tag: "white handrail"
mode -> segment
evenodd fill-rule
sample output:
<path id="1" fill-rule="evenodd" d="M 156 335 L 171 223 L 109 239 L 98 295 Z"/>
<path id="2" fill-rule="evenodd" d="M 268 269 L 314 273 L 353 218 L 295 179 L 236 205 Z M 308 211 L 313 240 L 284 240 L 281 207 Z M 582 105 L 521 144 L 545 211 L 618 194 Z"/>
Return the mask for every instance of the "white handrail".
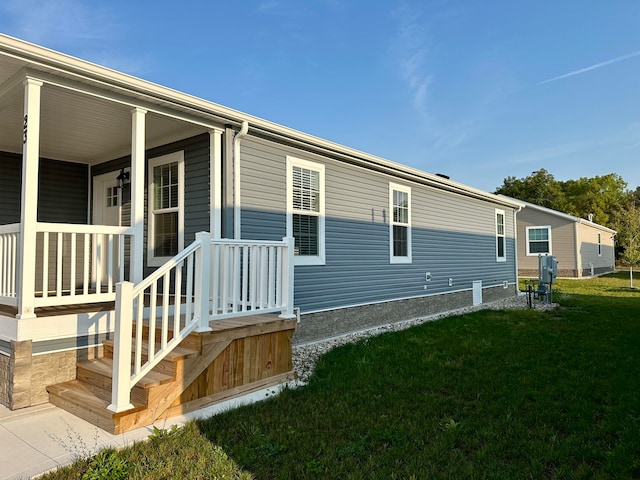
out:
<path id="1" fill-rule="evenodd" d="M 283 238 L 281 242 L 258 241 L 243 241 L 215 239 L 208 233 L 200 232 L 193 243 L 136 286 L 127 282 L 119 283 L 116 288 L 116 328 L 114 342 L 114 377 L 112 391 L 112 402 L 108 407 L 111 411 L 120 412 L 131 408 L 130 397 L 131 389 L 194 330 L 203 331 L 211 330 L 208 322 L 218 319 L 260 313 L 281 312 L 281 317 L 293 318 L 293 238 Z M 146 361 L 142 364 L 142 351 L 146 348 Z M 148 339 L 144 341 L 143 330 L 148 328 Z M 135 325 L 135 350 L 131 339 Z M 149 307 L 144 309 L 144 300 L 148 295 Z M 157 328 L 160 334 L 159 342 L 155 341 Z"/>

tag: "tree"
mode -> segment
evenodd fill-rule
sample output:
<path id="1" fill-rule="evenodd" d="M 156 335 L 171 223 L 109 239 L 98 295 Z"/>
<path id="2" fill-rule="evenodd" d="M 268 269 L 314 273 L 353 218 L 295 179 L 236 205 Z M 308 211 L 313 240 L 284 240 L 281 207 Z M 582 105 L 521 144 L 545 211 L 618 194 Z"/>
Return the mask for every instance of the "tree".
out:
<path id="1" fill-rule="evenodd" d="M 627 191 L 627 183 L 617 174 L 611 173 L 603 176 L 596 176 L 591 178 L 583 177 L 577 180 L 569 180 L 565 182 L 561 182 L 560 187 L 564 193 L 565 199 L 564 211 L 569 214 L 584 218 L 588 218 L 591 213 L 593 220 L 597 223 L 604 225 L 610 224 L 613 218 L 611 214 L 627 203 L 631 194 Z"/>
<path id="2" fill-rule="evenodd" d="M 619 245 L 623 247 L 624 251 L 619 259 L 624 265 L 629 266 L 630 278 L 630 288 L 633 288 L 633 267 L 640 262 L 640 208 L 635 204 L 630 202 L 625 209 L 618 212 L 618 222 L 619 226 L 618 239 Z"/>
<path id="3" fill-rule="evenodd" d="M 531 203 L 541 206 L 558 210 L 562 210 L 564 203 L 564 194 L 560 186 L 560 182 L 556 181 L 552 174 L 543 168 L 533 172 L 529 176 L 519 179 L 513 176 L 508 177 L 504 179 L 503 185 L 497 188 L 495 193 L 504 195 Z"/>

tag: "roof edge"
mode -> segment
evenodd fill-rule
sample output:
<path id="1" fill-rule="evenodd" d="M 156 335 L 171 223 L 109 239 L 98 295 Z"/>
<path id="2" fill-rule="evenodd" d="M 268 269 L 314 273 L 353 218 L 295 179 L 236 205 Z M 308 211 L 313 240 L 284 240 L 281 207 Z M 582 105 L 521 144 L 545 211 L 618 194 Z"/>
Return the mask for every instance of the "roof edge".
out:
<path id="1" fill-rule="evenodd" d="M 198 110 L 202 115 L 228 118 L 230 123 L 239 125 L 244 121 L 248 121 L 251 128 L 284 137 L 354 158 L 374 166 L 382 167 L 392 173 L 408 176 L 432 186 L 507 206 L 514 208 L 522 208 L 523 204 L 518 200 L 498 195 L 460 183 L 396 162 L 349 147 L 235 110 L 231 108 L 109 68 L 88 61 L 0 33 L 0 49 L 15 57 L 49 68 L 130 91 L 147 95 L 157 99 Z"/>

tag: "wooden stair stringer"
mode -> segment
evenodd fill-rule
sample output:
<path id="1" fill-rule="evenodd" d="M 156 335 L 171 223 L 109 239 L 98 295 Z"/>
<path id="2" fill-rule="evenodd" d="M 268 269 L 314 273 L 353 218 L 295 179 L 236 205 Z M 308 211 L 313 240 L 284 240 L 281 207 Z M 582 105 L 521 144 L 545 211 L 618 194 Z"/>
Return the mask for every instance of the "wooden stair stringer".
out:
<path id="1" fill-rule="evenodd" d="M 148 390 L 147 406 L 144 410 L 133 412 L 128 416 L 125 411 L 117 418 L 113 418 L 116 422 L 115 431 L 119 433 L 151 424 L 160 418 L 191 383 L 195 381 L 198 377 L 230 345 L 233 340 L 227 340 L 203 345 L 201 354 L 194 358 L 186 358 L 176 362 L 175 381 L 154 387 Z"/>

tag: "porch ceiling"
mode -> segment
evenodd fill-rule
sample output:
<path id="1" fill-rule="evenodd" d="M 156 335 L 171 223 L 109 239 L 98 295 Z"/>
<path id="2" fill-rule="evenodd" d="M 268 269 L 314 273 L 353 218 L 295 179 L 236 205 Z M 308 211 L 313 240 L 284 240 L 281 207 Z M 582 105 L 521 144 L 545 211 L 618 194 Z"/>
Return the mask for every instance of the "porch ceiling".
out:
<path id="1" fill-rule="evenodd" d="M 92 164 L 96 164 L 129 154 L 131 150 L 131 106 L 108 99 L 44 82 L 42 90 L 41 106 L 40 156 L 46 158 Z M 26 63 L 0 55 L 0 147 L 0 151 L 22 153 L 23 109 L 23 92 L 19 89 L 2 92 L 3 84 L 15 76 L 19 76 Z M 146 117 L 146 146 L 152 147 L 164 144 L 207 131 L 204 127 L 149 111 Z"/>

